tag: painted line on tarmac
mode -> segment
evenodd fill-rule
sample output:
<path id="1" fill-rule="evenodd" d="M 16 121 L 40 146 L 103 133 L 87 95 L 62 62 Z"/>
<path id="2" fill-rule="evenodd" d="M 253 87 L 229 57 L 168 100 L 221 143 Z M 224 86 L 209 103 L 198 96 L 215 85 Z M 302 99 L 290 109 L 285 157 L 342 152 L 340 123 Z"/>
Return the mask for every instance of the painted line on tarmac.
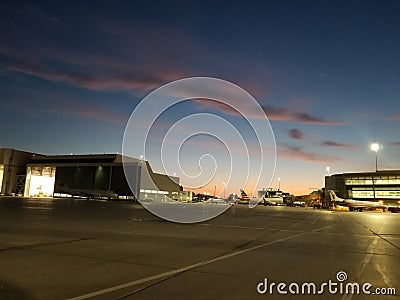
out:
<path id="1" fill-rule="evenodd" d="M 50 207 L 44 207 L 36 206 L 38 207 L 30 206 L 24 206 L 20 208 L 24 209 L 28 209 L 41 210 L 51 210 L 54 208 Z"/>
<path id="2" fill-rule="evenodd" d="M 357 274 L 357 278 L 361 278 L 361 277 L 370 261 L 375 254 L 374 249 L 377 245 L 379 240 L 381 239 L 391 245 L 398 249 L 399 249 L 399 247 L 380 235 L 378 232 L 382 229 L 383 225 L 381 225 L 377 232 L 376 232 L 367 226 L 356 219 L 352 216 L 353 220 L 369 231 L 374 235 L 374 239 L 369 246 L 366 251 L 366 255 L 361 263 L 360 269 Z M 354 294 L 346 294 L 342 296 L 341 300 L 350 300 L 352 299 Z M 391 284 L 387 284 L 388 287 Z"/>
<path id="3" fill-rule="evenodd" d="M 268 242 L 248 248 L 234 252 L 230 253 L 211 259 L 177 269 L 144 278 L 123 284 L 79 296 L 72 298 L 67 300 L 82 300 L 106 294 L 112 292 L 144 283 L 169 276 L 175 275 L 195 268 L 213 263 L 245 253 L 259 249 L 264 247 L 291 239 L 297 237 L 332 227 L 337 225 L 329 225 L 307 232 L 303 232 L 299 233 L 283 238 Z"/>
<path id="4" fill-rule="evenodd" d="M 357 278 L 361 278 L 361 276 L 363 273 L 366 267 L 369 263 L 374 254 L 375 253 L 370 253 L 370 251 L 373 252 L 373 248 L 376 246 L 379 239 L 379 237 L 375 235 L 374 239 L 367 249 L 367 253 L 362 262 L 361 261 L 361 266 L 359 271 L 357 275 Z M 350 300 L 352 299 L 354 294 L 352 293 L 350 294 L 344 294 L 341 298 L 341 300 Z"/>

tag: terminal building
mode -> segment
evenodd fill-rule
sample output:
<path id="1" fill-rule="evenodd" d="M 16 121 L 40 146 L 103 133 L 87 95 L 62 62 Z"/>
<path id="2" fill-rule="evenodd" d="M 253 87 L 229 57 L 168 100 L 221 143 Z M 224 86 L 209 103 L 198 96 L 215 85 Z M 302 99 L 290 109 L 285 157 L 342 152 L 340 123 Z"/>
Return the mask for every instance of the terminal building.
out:
<path id="1" fill-rule="evenodd" d="M 385 203 L 397 205 L 400 198 L 400 170 L 381 170 L 383 171 L 356 173 L 347 173 L 330 175 L 325 177 L 325 191 L 333 190 L 338 196 L 338 197 L 359 200 L 383 200 Z M 326 199 L 330 197 L 326 195 Z"/>
<path id="2" fill-rule="evenodd" d="M 71 197 L 120 199 L 155 198 L 165 197 L 182 193 L 182 188 L 179 184 L 179 178 L 153 172 L 150 164 L 146 161 L 115 154 L 55 155 L 44 155 L 9 149 L 0 149 L 0 180 L 2 195 L 16 195 L 28 197 Z M 128 185 L 125 175 L 129 175 L 130 181 Z"/>

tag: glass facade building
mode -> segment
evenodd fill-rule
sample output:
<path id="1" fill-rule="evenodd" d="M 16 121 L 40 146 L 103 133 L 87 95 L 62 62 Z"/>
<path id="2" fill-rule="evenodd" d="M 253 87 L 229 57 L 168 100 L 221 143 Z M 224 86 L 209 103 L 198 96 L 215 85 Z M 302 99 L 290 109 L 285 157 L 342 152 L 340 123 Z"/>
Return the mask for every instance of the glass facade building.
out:
<path id="1" fill-rule="evenodd" d="M 383 171 L 359 173 L 347 173 L 330 175 L 325 177 L 325 187 L 326 191 L 333 190 L 339 197 L 360 200 L 383 200 L 386 202 L 396 202 L 400 201 L 400 170 L 391 170 L 387 171 Z"/>

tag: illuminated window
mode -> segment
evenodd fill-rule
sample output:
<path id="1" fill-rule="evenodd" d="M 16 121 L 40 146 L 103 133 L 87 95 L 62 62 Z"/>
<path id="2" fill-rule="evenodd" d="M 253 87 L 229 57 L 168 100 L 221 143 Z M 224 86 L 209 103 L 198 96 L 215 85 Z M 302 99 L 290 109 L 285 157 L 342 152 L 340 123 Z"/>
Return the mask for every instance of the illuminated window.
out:
<path id="1" fill-rule="evenodd" d="M 372 178 L 349 178 L 345 180 L 345 184 L 347 185 L 351 185 L 355 186 L 360 185 L 373 185 L 371 184 L 380 185 L 400 185 L 400 177 L 396 176 L 392 176 L 388 177 L 374 177 L 374 182 L 372 182 Z"/>
<path id="2" fill-rule="evenodd" d="M 384 190 L 375 190 L 375 198 L 395 199 L 399 199 L 400 197 L 400 191 L 398 188 L 397 190 L 393 189 L 393 190 L 386 189 Z M 355 198 L 370 198 L 370 199 L 374 198 L 374 191 L 372 190 L 353 190 L 352 193 L 352 197 Z"/>

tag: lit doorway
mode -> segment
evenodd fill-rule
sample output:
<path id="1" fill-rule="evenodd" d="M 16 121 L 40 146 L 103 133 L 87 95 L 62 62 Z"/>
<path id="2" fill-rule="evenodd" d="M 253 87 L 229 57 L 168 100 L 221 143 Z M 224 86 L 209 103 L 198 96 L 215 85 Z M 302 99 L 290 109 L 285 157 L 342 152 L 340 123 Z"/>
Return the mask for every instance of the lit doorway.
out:
<path id="1" fill-rule="evenodd" d="M 56 167 L 50 166 L 45 166 L 41 167 L 27 167 L 27 174 L 25 186 L 25 192 L 24 197 L 51 197 L 53 196 L 55 180 L 55 175 Z"/>

